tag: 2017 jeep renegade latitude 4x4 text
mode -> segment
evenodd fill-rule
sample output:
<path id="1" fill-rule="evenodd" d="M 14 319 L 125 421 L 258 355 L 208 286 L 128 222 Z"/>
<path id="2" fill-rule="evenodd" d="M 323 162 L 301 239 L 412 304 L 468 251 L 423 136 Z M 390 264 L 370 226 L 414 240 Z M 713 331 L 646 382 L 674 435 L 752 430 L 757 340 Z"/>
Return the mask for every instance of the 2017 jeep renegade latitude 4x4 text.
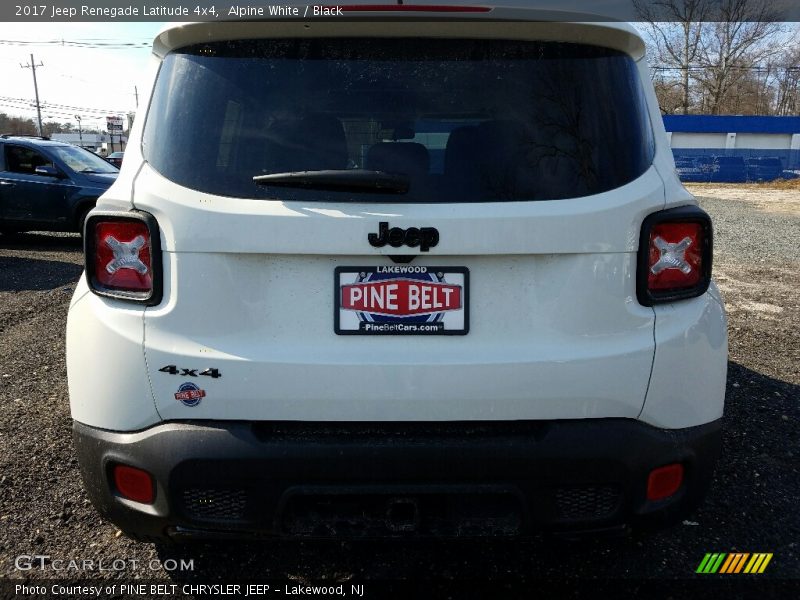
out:
<path id="1" fill-rule="evenodd" d="M 625 24 L 546 22 L 537 11 L 499 8 L 442 15 L 399 6 L 397 13 L 350 12 L 346 19 L 188 24 L 167 29 L 154 41 L 149 109 L 136 121 L 120 177 L 86 222 L 86 273 L 74 295 L 68 318 L 68 375 L 76 447 L 88 493 L 100 513 L 131 535 L 151 539 L 225 536 L 510 535 L 541 531 L 571 533 L 668 524 L 686 515 L 704 496 L 719 449 L 727 357 L 726 321 L 719 294 L 711 279 L 711 221 L 677 179 L 638 34 Z"/>

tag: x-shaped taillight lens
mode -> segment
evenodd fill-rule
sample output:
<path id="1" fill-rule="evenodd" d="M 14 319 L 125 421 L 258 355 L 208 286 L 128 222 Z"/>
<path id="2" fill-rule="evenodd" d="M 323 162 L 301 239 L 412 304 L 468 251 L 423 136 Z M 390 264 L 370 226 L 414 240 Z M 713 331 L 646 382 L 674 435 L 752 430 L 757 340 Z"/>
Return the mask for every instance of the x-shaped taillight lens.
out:
<path id="1" fill-rule="evenodd" d="M 702 259 L 703 229 L 701 223 L 683 222 L 655 224 L 650 233 L 650 245 L 648 279 L 648 287 L 652 290 L 660 290 L 691 287 L 697 284 L 702 274 L 701 263 Z"/>
<path id="2" fill-rule="evenodd" d="M 157 225 L 152 217 L 143 213 L 135 213 L 136 216 L 90 214 L 86 224 L 87 247 L 87 271 L 90 285 L 95 292 L 102 295 L 145 302 L 152 304 L 160 291 L 160 272 Z"/>

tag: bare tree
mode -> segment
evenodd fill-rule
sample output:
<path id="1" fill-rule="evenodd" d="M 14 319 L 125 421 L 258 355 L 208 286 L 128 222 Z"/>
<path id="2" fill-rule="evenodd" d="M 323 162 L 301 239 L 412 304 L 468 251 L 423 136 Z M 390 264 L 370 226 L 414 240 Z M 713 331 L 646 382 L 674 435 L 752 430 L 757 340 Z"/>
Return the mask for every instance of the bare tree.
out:
<path id="1" fill-rule="evenodd" d="M 632 0 L 644 24 L 643 29 L 653 50 L 650 55 L 654 83 L 661 108 L 664 113 L 695 112 L 749 114 L 796 114 L 800 107 L 798 97 L 798 34 L 782 35 L 788 27 L 781 23 L 780 3 L 773 0 Z"/>
<path id="2" fill-rule="evenodd" d="M 653 67 L 657 70 L 662 69 L 679 71 L 682 88 L 682 99 L 681 106 L 683 114 L 688 114 L 690 103 L 690 70 L 692 65 L 700 56 L 704 30 L 707 25 L 706 21 L 711 13 L 711 0 L 633 0 L 635 10 L 647 25 L 648 34 L 656 50 L 655 58 L 659 63 Z"/>
<path id="3" fill-rule="evenodd" d="M 772 115 L 775 97 L 774 88 L 769 84 L 772 79 L 771 67 L 762 69 L 745 71 L 739 77 L 735 89 L 735 93 L 730 93 L 726 95 L 719 107 L 718 113 L 745 115 Z M 710 95 L 706 97 L 707 103 L 707 112 L 711 112 L 711 99 Z"/>
<path id="4" fill-rule="evenodd" d="M 32 119 L 8 115 L 4 113 L 0 113 L 0 133 L 33 135 L 36 134 L 36 126 Z"/>
<path id="5" fill-rule="evenodd" d="M 776 90 L 775 115 L 790 115 L 800 113 L 800 44 L 796 44 L 783 52 L 776 61 L 776 68 L 777 74 L 775 78 L 776 82 L 775 86 Z"/>
<path id="6" fill-rule="evenodd" d="M 759 65 L 777 54 L 781 48 L 778 37 L 783 30 L 782 24 L 778 22 L 779 16 L 771 7 L 771 0 L 720 0 L 715 7 L 719 20 L 708 24 L 700 40 L 698 51 L 700 69 L 693 71 L 693 76 L 705 93 L 706 110 L 712 114 L 718 114 L 723 110 L 728 95 Z"/>
<path id="7" fill-rule="evenodd" d="M 663 114 L 674 114 L 678 112 L 683 108 L 684 96 L 682 82 L 666 75 L 662 72 L 656 72 L 653 76 L 653 82 L 660 109 Z"/>

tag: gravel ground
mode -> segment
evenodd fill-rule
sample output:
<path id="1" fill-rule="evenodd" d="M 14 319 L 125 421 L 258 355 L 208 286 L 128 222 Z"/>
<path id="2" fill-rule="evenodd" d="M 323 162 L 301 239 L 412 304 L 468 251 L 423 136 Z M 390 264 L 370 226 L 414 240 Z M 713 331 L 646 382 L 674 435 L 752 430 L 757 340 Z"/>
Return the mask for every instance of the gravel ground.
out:
<path id="1" fill-rule="evenodd" d="M 72 446 L 64 356 L 65 318 L 72 289 L 81 271 L 80 239 L 75 236 L 36 234 L 0 237 L 0 554 L 0 577 L 38 579 L 57 577 L 53 570 L 16 571 L 13 560 L 21 554 L 46 554 L 55 559 L 136 560 L 145 565 L 153 558 L 194 559 L 194 571 L 178 575 L 142 568 L 125 570 L 125 576 L 182 581 L 226 581 L 235 576 L 301 581 L 317 579 L 335 580 L 428 579 L 513 582 L 523 588 L 542 577 L 565 575 L 584 578 L 689 578 L 706 551 L 773 552 L 775 556 L 763 577 L 800 579 L 799 443 L 800 355 L 800 274 L 800 194 L 795 191 L 756 190 L 746 187 L 692 186 L 716 224 L 715 274 L 730 312 L 730 355 L 723 455 L 708 499 L 699 511 L 683 525 L 642 539 L 603 540 L 562 547 L 541 541 L 274 542 L 263 545 L 227 545 L 168 548 L 130 541 L 95 513 L 82 490 Z M 120 575 L 110 571 L 93 571 L 86 575 L 106 579 Z"/>

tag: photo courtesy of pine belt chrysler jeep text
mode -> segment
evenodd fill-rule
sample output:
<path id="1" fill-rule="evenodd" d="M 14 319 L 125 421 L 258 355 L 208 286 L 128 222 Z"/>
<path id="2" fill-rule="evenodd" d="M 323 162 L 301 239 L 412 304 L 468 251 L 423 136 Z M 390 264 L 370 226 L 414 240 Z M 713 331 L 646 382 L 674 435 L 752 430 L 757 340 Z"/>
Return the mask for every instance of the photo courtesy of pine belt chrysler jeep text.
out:
<path id="1" fill-rule="evenodd" d="M 145 108 L 134 124 L 119 177 L 85 220 L 86 271 L 69 306 L 67 360 L 75 443 L 86 488 L 98 512 L 129 535 L 142 539 L 411 536 L 514 536 L 543 532 L 567 537 L 665 526 L 685 518 L 704 498 L 720 448 L 727 359 L 726 316 L 712 276 L 711 220 L 679 182 L 648 72 L 644 42 L 631 26 L 527 9 L 399 6 L 379 12 L 351 6 L 338 18 L 171 25 L 154 39 Z"/>

